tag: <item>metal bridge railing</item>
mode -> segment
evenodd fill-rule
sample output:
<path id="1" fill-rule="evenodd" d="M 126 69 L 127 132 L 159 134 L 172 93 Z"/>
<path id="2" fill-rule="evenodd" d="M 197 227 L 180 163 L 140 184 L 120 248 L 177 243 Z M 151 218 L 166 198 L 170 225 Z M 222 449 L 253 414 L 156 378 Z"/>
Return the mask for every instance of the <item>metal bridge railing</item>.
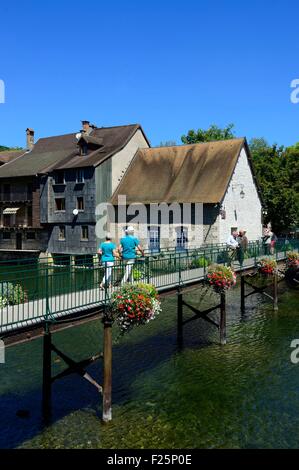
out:
<path id="1" fill-rule="evenodd" d="M 15 260 L 15 262 L 0 263 L 0 333 L 13 329 L 45 320 L 54 321 L 63 316 L 77 312 L 84 312 L 107 302 L 115 289 L 122 285 L 127 266 L 124 262 L 116 262 L 112 270 L 111 282 L 102 291 L 99 286 L 103 279 L 107 267 L 99 262 L 99 258 L 83 256 L 78 260 L 63 255 L 51 260 Z M 153 283 L 160 291 L 199 280 L 204 278 L 209 265 L 214 263 L 225 264 L 232 264 L 236 268 L 240 267 L 238 259 L 231 260 L 231 253 L 226 246 L 215 246 L 195 248 L 184 252 L 166 252 L 155 256 L 148 255 L 143 258 L 137 258 L 132 266 L 129 282 L 136 283 Z M 250 243 L 247 251 L 244 255 L 244 267 L 255 266 L 258 259 L 266 255 L 264 246 L 260 243 Z M 285 258 L 288 250 L 299 250 L 299 241 L 293 240 L 291 246 L 277 242 L 274 256 L 277 260 Z"/>

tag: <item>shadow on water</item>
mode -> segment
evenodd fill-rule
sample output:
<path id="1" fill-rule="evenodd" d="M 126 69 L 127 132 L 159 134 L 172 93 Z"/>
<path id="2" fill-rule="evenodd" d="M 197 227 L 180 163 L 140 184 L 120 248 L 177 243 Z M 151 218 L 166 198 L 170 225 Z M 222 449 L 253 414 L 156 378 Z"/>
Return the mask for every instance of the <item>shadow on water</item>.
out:
<path id="1" fill-rule="evenodd" d="M 44 429 L 41 414 L 42 343 L 40 339 L 26 344 L 10 348 L 7 354 L 9 363 L 10 351 L 17 362 L 10 371 L 8 366 L 3 374 L 9 374 L 9 392 L 0 395 L 0 448 L 13 448 L 18 446 L 24 441 L 29 440 Z M 133 399 L 131 385 L 140 374 L 155 368 L 160 364 L 167 361 L 182 349 L 177 342 L 175 324 L 176 318 L 174 314 L 174 321 L 167 325 L 167 330 L 149 335 L 142 334 L 136 343 L 136 332 L 130 334 L 128 338 L 121 338 L 113 347 L 113 405 L 120 405 Z M 69 414 L 79 409 L 95 409 L 100 419 L 102 396 L 98 395 L 94 387 L 77 375 L 73 374 L 68 377 L 60 380 L 52 385 L 52 406 L 53 414 L 51 424 Z M 214 344 L 210 337 L 214 328 L 207 324 L 204 328 L 200 328 L 197 336 L 186 334 L 183 344 L 183 348 L 201 348 Z M 67 332 L 53 333 L 53 343 L 59 347 L 63 352 L 69 351 L 72 358 L 76 346 L 70 337 L 71 329 Z M 87 368 L 88 372 L 100 383 L 102 383 L 102 366 L 100 360 Z M 27 391 L 26 386 L 22 389 L 22 380 L 26 381 L 25 373 L 21 371 L 26 362 L 26 369 L 32 376 L 34 386 Z M 98 321 L 94 321 L 98 334 L 99 344 L 101 345 L 102 327 Z M 85 334 L 79 346 L 83 346 L 84 341 L 89 341 Z M 66 365 L 61 360 L 60 371 Z M 13 392 L 15 384 L 18 383 L 17 392 Z M 21 353 L 27 348 L 26 355 Z M 78 330 L 85 327 L 77 326 Z M 34 355 L 34 364 L 31 363 Z M 67 339 L 65 344 L 63 338 Z"/>

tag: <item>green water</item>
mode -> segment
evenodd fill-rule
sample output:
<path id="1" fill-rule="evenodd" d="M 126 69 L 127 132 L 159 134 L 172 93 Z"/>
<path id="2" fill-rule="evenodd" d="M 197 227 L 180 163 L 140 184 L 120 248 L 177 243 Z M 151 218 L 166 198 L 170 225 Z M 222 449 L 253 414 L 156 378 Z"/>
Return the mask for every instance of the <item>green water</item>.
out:
<path id="1" fill-rule="evenodd" d="M 158 319 L 124 337 L 113 348 L 113 421 L 108 425 L 102 425 L 99 418 L 101 411 L 101 399 L 94 388 L 78 376 L 69 376 L 53 385 L 53 401 L 54 421 L 48 428 L 43 428 L 40 413 L 41 385 L 41 340 L 8 348 L 6 365 L 0 365 L 0 447 L 55 448 L 290 448 L 299 448 L 299 365 L 293 365 L 290 360 L 290 342 L 299 336 L 299 294 L 283 287 L 280 293 L 279 313 L 274 313 L 269 301 L 255 295 L 248 299 L 246 314 L 242 316 L 239 307 L 240 293 L 238 288 L 228 294 L 228 344 L 224 347 L 219 346 L 217 329 L 199 319 L 185 326 L 183 349 L 178 348 L 176 340 L 176 296 L 163 298 L 163 311 Z M 98 320 L 75 328 L 65 330 L 54 335 L 55 344 L 74 358 L 79 359 L 102 350 L 102 328 Z M 200 300 L 199 288 L 185 295 L 185 299 L 196 306 Z M 88 372 L 101 382 L 101 362 L 88 367 Z M 64 368 L 63 364 L 53 355 L 54 374 Z M 30 412 L 27 418 L 19 418 L 15 413 L 21 409 Z M 211 303 L 217 299 L 209 298 L 206 302 Z M 192 314 L 185 311 L 186 317 Z"/>

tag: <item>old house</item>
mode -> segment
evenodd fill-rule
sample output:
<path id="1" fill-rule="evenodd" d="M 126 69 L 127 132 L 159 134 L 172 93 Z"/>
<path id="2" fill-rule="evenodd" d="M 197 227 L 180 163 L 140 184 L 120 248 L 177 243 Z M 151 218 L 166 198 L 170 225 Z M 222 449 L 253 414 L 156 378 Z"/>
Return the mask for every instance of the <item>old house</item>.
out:
<path id="1" fill-rule="evenodd" d="M 95 232 L 97 204 L 109 200 L 119 183 L 121 178 L 138 149 L 148 147 L 149 143 L 140 125 L 133 125 L 98 128 L 83 120 L 83 129 L 77 133 L 39 139 L 34 146 L 34 132 L 27 128 L 27 152 L 13 160 L 0 167 L 0 184 L 2 196 L 0 210 L 0 250 L 9 251 L 19 250 L 40 253 L 83 255 L 96 253 L 98 243 Z"/>
<path id="2" fill-rule="evenodd" d="M 110 220 L 110 230 L 114 232 L 119 239 L 123 232 L 124 225 L 129 224 L 134 226 L 144 246 L 154 250 L 164 247 L 172 247 L 183 249 L 202 244 L 225 243 L 232 230 L 244 228 L 250 241 L 258 239 L 262 236 L 262 207 L 260 193 L 253 170 L 250 153 L 246 140 L 242 138 L 229 140 L 179 146 L 142 149 L 138 151 L 110 201 L 116 209 L 114 219 Z M 162 204 L 170 206 L 176 203 L 183 209 L 184 205 L 190 205 L 191 216 L 187 221 L 182 217 L 178 220 L 174 220 L 173 212 L 169 211 L 169 215 L 153 220 L 151 210 L 155 205 Z M 131 205 L 130 215 L 127 213 L 125 223 L 117 217 L 119 213 L 124 213 L 123 208 L 118 207 L 120 198 L 126 195 L 126 209 Z M 134 206 L 137 214 L 140 203 L 146 207 L 146 220 L 134 223 Z M 162 238 L 163 225 L 171 225 L 166 235 Z M 196 219 L 196 207 L 201 208 L 201 219 Z M 201 237 L 196 235 L 196 224 L 201 226 Z"/>

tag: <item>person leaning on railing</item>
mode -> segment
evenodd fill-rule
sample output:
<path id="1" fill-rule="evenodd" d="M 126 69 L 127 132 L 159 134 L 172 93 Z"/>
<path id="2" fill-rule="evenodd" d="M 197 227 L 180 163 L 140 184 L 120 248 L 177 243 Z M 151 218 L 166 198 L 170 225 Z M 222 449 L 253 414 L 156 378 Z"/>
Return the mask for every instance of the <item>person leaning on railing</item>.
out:
<path id="1" fill-rule="evenodd" d="M 109 284 L 109 287 L 112 287 L 111 279 L 112 275 L 112 270 L 115 262 L 115 258 L 119 258 L 119 254 L 115 243 L 113 243 L 110 234 L 106 234 L 106 241 L 102 243 L 99 247 L 98 252 L 101 256 L 101 260 L 105 268 L 104 275 L 103 279 L 100 285 L 100 289 L 104 289 L 105 284 Z"/>
<path id="2" fill-rule="evenodd" d="M 122 280 L 122 284 L 128 282 L 137 256 L 136 250 L 140 252 L 143 257 L 144 255 L 144 251 L 137 237 L 134 236 L 134 228 L 130 225 L 125 231 L 126 235 L 120 240 L 120 244 L 118 249 L 122 256 L 123 261 L 125 265 L 125 272 L 124 276 Z"/>

